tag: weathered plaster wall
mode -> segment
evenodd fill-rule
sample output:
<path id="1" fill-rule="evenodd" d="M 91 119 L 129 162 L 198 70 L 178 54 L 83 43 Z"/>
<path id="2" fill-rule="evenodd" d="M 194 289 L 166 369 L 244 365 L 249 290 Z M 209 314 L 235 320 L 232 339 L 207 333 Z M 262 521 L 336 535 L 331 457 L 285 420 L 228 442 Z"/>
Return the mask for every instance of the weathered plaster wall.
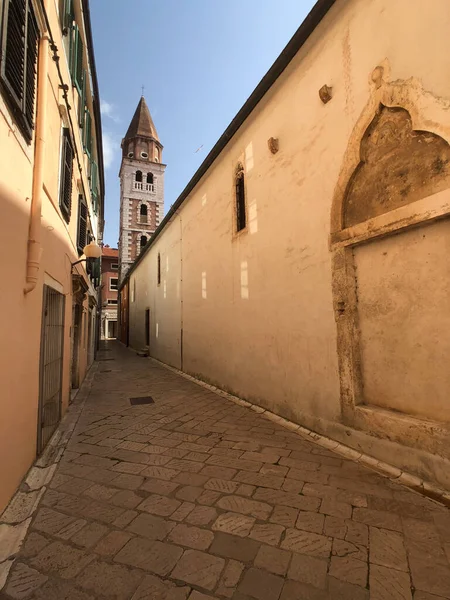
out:
<path id="1" fill-rule="evenodd" d="M 44 183 L 42 191 L 41 247 L 42 251 L 38 283 L 33 291 L 24 296 L 34 156 L 34 140 L 28 145 L 13 119 L 9 109 L 0 94 L 0 253 L 3 258 L 0 288 L 2 307 L 0 314 L 0 376 L 3 391 L 0 395 L 0 514 L 8 502 L 36 457 L 38 421 L 39 375 L 43 292 L 44 283 L 65 295 L 65 308 L 62 389 L 62 414 L 66 410 L 69 400 L 71 381 L 71 352 L 72 292 L 71 263 L 79 258 L 76 250 L 78 199 L 77 179 L 83 179 L 86 191 L 90 188 L 85 167 L 79 173 L 75 160 L 72 190 L 72 218 L 68 226 L 59 211 L 59 178 L 61 131 L 63 124 L 59 108 L 63 102 L 55 63 L 49 55 L 48 102 L 46 109 L 47 126 L 45 135 Z M 88 307 L 85 301 L 82 325 L 78 376 L 81 383 L 93 356 L 93 346 L 86 340 Z M 49 2 L 49 18 L 61 59 L 59 63 L 66 81 L 70 80 L 57 11 L 57 3 Z M 77 135 L 75 140 L 81 157 L 83 153 L 81 137 Z M 86 277 L 84 266 L 79 264 L 75 269 Z M 69 97 L 71 106 L 78 106 L 75 97 Z M 90 207 L 94 232 L 96 229 L 96 220 Z M 76 114 L 72 111 L 75 126 L 77 121 Z M 73 94 L 71 84 L 69 94 Z"/>
<path id="2" fill-rule="evenodd" d="M 380 107 L 373 90 L 382 83 L 371 79 L 376 65 L 384 65 L 383 77 L 394 83 L 402 80 L 396 92 L 387 87 L 384 96 L 394 104 L 408 103 L 407 87 L 423 90 L 423 104 L 449 107 L 450 83 L 442 74 L 450 70 L 450 56 L 446 50 L 450 8 L 446 0 L 437 0 L 424 13 L 420 0 L 342 0 L 337 2 L 191 193 L 174 218 L 133 273 L 137 281 L 136 301 L 139 306 L 142 282 L 150 299 L 158 298 L 158 312 L 171 305 L 164 318 L 159 316 L 159 342 L 176 348 L 177 331 L 183 330 L 183 369 L 294 420 L 369 453 L 450 486 L 450 479 L 444 468 L 448 461 L 433 465 L 430 452 L 439 456 L 441 439 L 433 446 L 406 434 L 411 422 L 398 422 L 390 416 L 364 409 L 350 424 L 345 418 L 341 372 L 347 364 L 338 361 L 337 320 L 341 310 L 333 275 L 342 257 L 330 251 L 330 238 L 338 244 L 341 226 L 332 201 L 341 185 L 343 192 L 360 159 L 360 140 Z M 152 285 L 147 273 L 170 245 L 174 224 L 179 222 L 182 244 L 181 301 L 169 291 L 163 299 L 159 288 Z M 244 165 L 248 223 L 246 230 L 235 235 L 233 174 L 239 161 Z M 130 345 L 137 347 L 142 340 L 138 332 L 143 316 L 137 307 L 131 317 Z M 447 128 L 432 120 L 423 120 L 420 127 L 442 136 Z M 332 87 L 332 100 L 324 106 L 317 93 L 324 83 Z M 279 153 L 271 154 L 267 144 L 270 137 L 279 138 Z M 379 269 L 377 277 L 384 275 L 381 258 L 369 267 Z M 425 440 L 431 429 L 417 419 Z M 402 242 L 391 237 L 388 242 L 401 252 Z M 428 208 L 429 200 L 419 193 L 417 202 Z M 445 276 L 445 268 L 441 261 L 434 276 Z M 374 293 L 368 271 L 367 297 Z M 421 380 L 421 384 L 434 377 L 432 368 Z M 435 239 L 434 256 L 442 251 Z M 363 112 L 367 122 L 359 132 Z M 161 359 L 161 355 L 151 347 L 151 355 Z M 439 385 L 442 392 L 446 379 L 442 376 Z M 370 225 L 360 228 L 366 236 Z M 444 315 L 444 304 L 436 315 Z M 418 250 L 421 258 L 426 248 Z"/>
<path id="3" fill-rule="evenodd" d="M 360 246 L 355 249 L 356 274 L 358 283 L 358 310 L 361 335 L 362 367 L 364 386 L 364 396 L 367 403 L 413 415 L 450 422 L 450 403 L 448 399 L 450 387 L 450 371 L 447 367 L 450 357 L 450 338 L 444 332 L 450 331 L 450 268 L 448 258 L 450 247 L 450 220 L 445 220 Z"/>
<path id="4" fill-rule="evenodd" d="M 150 309 L 150 349 L 151 355 L 160 360 L 177 368 L 181 368 L 181 331 L 182 327 L 181 314 L 182 309 L 181 300 L 181 240 L 180 221 L 177 217 L 166 228 L 164 237 L 161 241 L 157 240 L 143 260 L 140 272 L 130 276 L 129 316 L 130 328 L 130 345 L 138 349 L 142 349 L 146 346 L 145 323 L 145 310 Z M 158 284 L 158 253 L 160 257 L 160 284 Z"/>

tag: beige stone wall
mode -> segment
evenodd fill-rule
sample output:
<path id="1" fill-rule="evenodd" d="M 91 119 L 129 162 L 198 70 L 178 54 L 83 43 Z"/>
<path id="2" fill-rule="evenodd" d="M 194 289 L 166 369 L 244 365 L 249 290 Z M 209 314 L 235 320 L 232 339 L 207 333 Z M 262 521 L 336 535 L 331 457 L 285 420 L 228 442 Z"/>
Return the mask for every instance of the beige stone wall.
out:
<path id="1" fill-rule="evenodd" d="M 410 414 L 428 416 L 432 413 L 411 409 L 402 398 L 405 421 L 372 411 L 373 397 L 353 399 L 351 411 L 346 404 L 348 362 L 342 339 L 354 325 L 358 308 L 339 298 L 340 230 L 336 197 L 344 191 L 359 161 L 360 141 L 382 101 L 388 106 L 404 106 L 411 114 L 413 124 L 441 136 L 448 143 L 450 130 L 445 119 L 450 107 L 450 81 L 443 74 L 449 72 L 450 56 L 446 49 L 450 15 L 450 5 L 444 0 L 435 0 L 424 12 L 422 0 L 339 0 L 209 169 L 131 276 L 136 279 L 136 308 L 130 312 L 130 345 L 142 345 L 143 299 L 154 308 L 153 318 L 159 325 L 158 343 L 150 355 L 176 366 L 176 355 L 163 359 L 162 346 L 176 349 L 181 328 L 183 332 L 183 369 L 264 407 L 378 457 L 450 486 L 448 458 L 443 437 L 433 446 L 428 426 L 417 418 L 418 436 L 407 435 Z M 176 285 L 168 287 L 165 299 L 152 279 L 158 252 L 176 260 L 172 239 L 177 226 L 181 237 L 180 298 L 176 296 Z M 421 219 L 442 216 L 448 208 L 448 189 L 438 208 L 428 208 L 436 201 L 414 196 L 406 221 L 386 225 L 383 214 L 376 227 L 387 227 L 383 234 L 414 223 L 416 203 L 422 203 Z M 235 235 L 234 198 L 234 172 L 239 161 L 244 165 L 248 224 L 246 230 Z M 431 285 L 435 277 L 443 278 L 449 273 L 442 263 L 424 276 L 422 285 Z M 432 411 L 434 418 L 446 401 L 442 390 L 447 378 L 441 375 L 440 394 Z M 332 100 L 324 105 L 317 92 L 325 84 L 332 87 Z M 382 277 L 382 264 L 368 261 L 367 294 L 371 294 L 370 266 Z M 352 235 L 370 236 L 370 225 L 356 225 Z M 279 153 L 271 154 L 267 141 L 272 137 L 279 139 Z M 441 257 L 444 243 L 434 238 L 433 258 Z M 344 331 L 335 325 L 347 308 L 348 329 Z M 420 380 L 422 386 L 436 377 L 436 365 Z M 394 391 L 403 381 L 393 375 L 389 384 Z M 443 303 L 434 317 L 438 320 L 447 313 Z M 427 350 L 417 359 L 426 371 Z M 402 241 L 392 237 L 388 243 L 401 250 Z M 356 411 L 358 402 L 366 405 L 364 416 Z M 412 303 L 419 288 L 411 285 Z M 419 262 L 426 248 L 416 250 Z M 442 354 L 448 353 L 448 345 L 441 343 Z M 440 414 L 441 421 L 448 413 L 448 406 Z M 352 276 L 348 265 L 343 278 Z M 419 327 L 426 328 L 426 315 Z M 399 355 L 409 351 L 405 344 Z M 377 422 L 376 435 L 370 427 Z M 422 301 L 429 302 L 431 292 Z"/>
<path id="2" fill-rule="evenodd" d="M 36 457 L 43 285 L 47 284 L 65 295 L 65 310 L 62 391 L 62 413 L 66 410 L 69 401 L 71 381 L 72 289 L 71 263 L 79 259 L 76 247 L 78 212 L 78 180 L 82 180 L 87 191 L 89 187 L 84 153 L 77 125 L 77 98 L 71 84 L 57 10 L 58 2 L 46 2 L 50 23 L 60 57 L 59 63 L 64 79 L 69 85 L 69 101 L 76 134 L 75 139 L 82 162 L 81 173 L 74 160 L 72 192 L 72 215 L 69 225 L 64 221 L 59 208 L 59 181 L 61 130 L 63 123 L 59 107 L 64 105 L 55 63 L 49 53 L 48 100 L 46 111 L 45 152 L 41 220 L 41 257 L 38 283 L 33 291 L 24 296 L 34 157 L 34 138 L 29 145 L 20 132 L 4 99 L 0 94 L 0 252 L 2 261 L 0 329 L 1 333 L 0 356 L 0 377 L 2 384 L 0 400 L 0 514 Z M 87 339 L 89 312 L 87 299 L 83 306 L 78 377 L 81 383 L 93 358 L 93 339 L 90 348 Z M 91 212 L 93 230 L 97 231 L 97 223 L 88 195 L 87 200 Z M 88 280 L 82 263 L 74 269 Z M 77 20 L 81 19 L 80 2 L 75 2 Z M 88 101 L 92 112 L 92 103 L 88 85 Z M 96 293 L 91 285 L 89 293 Z"/>

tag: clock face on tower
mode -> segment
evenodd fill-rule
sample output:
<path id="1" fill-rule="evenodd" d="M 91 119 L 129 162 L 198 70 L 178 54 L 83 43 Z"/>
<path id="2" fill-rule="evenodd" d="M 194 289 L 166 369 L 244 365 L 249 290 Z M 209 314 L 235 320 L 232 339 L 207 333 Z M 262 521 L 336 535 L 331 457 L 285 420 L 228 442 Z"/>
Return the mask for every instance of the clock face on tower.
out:
<path id="1" fill-rule="evenodd" d="M 121 183 L 119 249 L 119 276 L 121 280 L 134 261 L 139 255 L 160 223 L 164 215 L 164 174 L 165 166 L 162 162 L 162 153 L 163 147 L 161 143 L 144 97 L 142 95 L 122 143 L 122 161 L 119 175 Z"/>

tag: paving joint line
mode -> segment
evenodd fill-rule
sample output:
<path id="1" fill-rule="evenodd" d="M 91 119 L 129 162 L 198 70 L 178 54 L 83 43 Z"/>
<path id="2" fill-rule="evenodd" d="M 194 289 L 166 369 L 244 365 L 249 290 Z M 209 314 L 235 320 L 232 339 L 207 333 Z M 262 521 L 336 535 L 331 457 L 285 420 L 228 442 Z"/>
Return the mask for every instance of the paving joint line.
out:
<path id="1" fill-rule="evenodd" d="M 260 414 L 265 418 L 274 422 L 306 439 L 347 459 L 360 464 L 374 471 L 383 475 L 393 482 L 398 483 L 422 496 L 426 497 L 432 501 L 450 508 L 450 492 L 397 467 L 358 451 L 337 441 L 302 426 L 248 401 L 240 398 L 218 387 L 208 383 L 152 357 L 147 357 L 152 361 L 173 372 L 220 396 L 227 398 L 234 403 Z"/>

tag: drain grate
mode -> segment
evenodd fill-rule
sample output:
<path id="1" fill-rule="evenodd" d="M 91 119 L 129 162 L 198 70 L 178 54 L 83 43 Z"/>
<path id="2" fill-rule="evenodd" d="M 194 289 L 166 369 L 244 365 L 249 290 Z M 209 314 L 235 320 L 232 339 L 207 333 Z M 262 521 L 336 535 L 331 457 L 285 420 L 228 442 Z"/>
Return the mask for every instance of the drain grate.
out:
<path id="1" fill-rule="evenodd" d="M 140 397 L 130 398 L 130 404 L 133 405 L 142 405 L 155 403 L 152 397 L 148 396 L 143 396 L 145 397 Z"/>

